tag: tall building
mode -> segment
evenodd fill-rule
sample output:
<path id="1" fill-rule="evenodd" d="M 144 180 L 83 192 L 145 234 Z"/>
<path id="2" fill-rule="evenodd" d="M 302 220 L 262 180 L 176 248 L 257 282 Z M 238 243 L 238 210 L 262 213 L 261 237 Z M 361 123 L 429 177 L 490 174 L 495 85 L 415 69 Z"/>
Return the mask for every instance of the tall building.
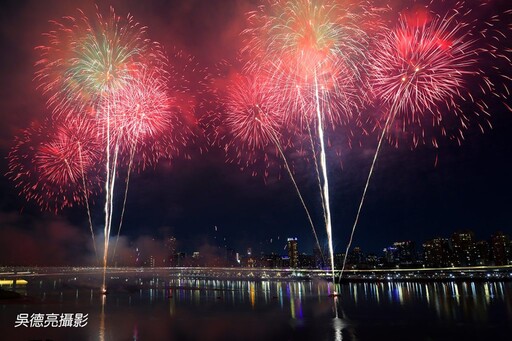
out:
<path id="1" fill-rule="evenodd" d="M 479 241 L 475 243 L 475 253 L 476 265 L 489 265 L 491 260 L 491 249 L 488 241 L 482 240 L 484 241 Z"/>
<path id="2" fill-rule="evenodd" d="M 398 259 L 399 259 L 398 255 L 398 251 L 396 247 L 394 246 L 390 246 L 383 249 L 384 256 L 384 260 L 387 265 L 391 265 L 398 264 Z"/>
<path id="3" fill-rule="evenodd" d="M 176 261 L 177 249 L 176 244 L 177 246 L 177 242 L 175 237 L 169 237 L 165 239 L 164 244 L 165 249 L 167 254 L 166 253 L 166 258 L 164 261 L 164 265 L 171 266 L 176 266 Z"/>
<path id="4" fill-rule="evenodd" d="M 423 250 L 424 262 L 425 266 L 430 267 L 443 267 L 452 266 L 450 241 L 446 238 L 435 238 L 435 239 L 428 241 L 423 244 Z"/>
<path id="5" fill-rule="evenodd" d="M 364 254 L 361 249 L 360 247 L 356 246 L 348 253 L 347 259 L 347 263 L 354 265 L 358 265 L 362 264 L 365 260 Z"/>
<path id="6" fill-rule="evenodd" d="M 178 252 L 175 257 L 174 259 L 174 263 L 177 267 L 186 266 L 187 257 L 186 253 L 182 252 Z"/>
<path id="7" fill-rule="evenodd" d="M 376 268 L 379 262 L 379 258 L 374 254 L 368 254 L 366 257 L 366 262 L 368 266 L 368 268 Z"/>
<path id="8" fill-rule="evenodd" d="M 343 263 L 345 259 L 345 253 L 337 253 L 335 254 L 334 255 L 334 266 L 336 269 L 340 269 L 343 267 Z M 331 257 L 327 257 L 323 268 L 327 268 L 330 269 L 330 263 L 331 265 L 330 258 Z M 352 267 L 350 264 L 345 264 L 350 266 L 351 269 Z M 348 259 L 347 258 L 347 263 L 348 263 Z"/>
<path id="9" fill-rule="evenodd" d="M 474 239 L 474 235 L 472 231 L 454 232 L 451 239 L 453 251 L 453 260 L 455 266 L 470 266 L 476 264 L 476 249 Z"/>
<path id="10" fill-rule="evenodd" d="M 394 249 L 395 247 L 396 257 L 395 262 L 401 265 L 413 264 L 417 259 L 415 244 L 413 241 L 402 241 L 393 243 Z"/>
<path id="11" fill-rule="evenodd" d="M 261 267 L 268 268 L 281 268 L 283 267 L 283 263 L 282 256 L 278 254 L 274 253 L 269 253 L 271 254 L 266 254 L 262 255 L 260 259 Z"/>
<path id="12" fill-rule="evenodd" d="M 288 255 L 290 263 L 290 268 L 298 268 L 299 266 L 299 259 L 297 238 L 288 238 L 287 241 Z"/>
<path id="13" fill-rule="evenodd" d="M 495 265 L 506 265 L 512 263 L 512 253 L 510 241 L 509 236 L 504 234 L 503 232 L 498 232 L 491 236 L 492 259 Z"/>

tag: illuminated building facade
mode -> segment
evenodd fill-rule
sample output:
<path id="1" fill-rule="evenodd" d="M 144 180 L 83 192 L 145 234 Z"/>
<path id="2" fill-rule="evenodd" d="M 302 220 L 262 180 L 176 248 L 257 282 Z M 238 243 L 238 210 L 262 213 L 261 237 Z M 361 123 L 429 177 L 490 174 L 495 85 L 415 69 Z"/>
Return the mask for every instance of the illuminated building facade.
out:
<path id="1" fill-rule="evenodd" d="M 492 253 L 494 265 L 507 265 L 512 263 L 512 253 L 510 240 L 508 235 L 506 235 L 502 232 L 498 232 L 491 236 Z"/>
<path id="2" fill-rule="evenodd" d="M 287 241 L 288 254 L 290 263 L 290 268 L 298 268 L 299 266 L 299 260 L 298 247 L 297 238 L 288 238 Z"/>
<path id="3" fill-rule="evenodd" d="M 444 267 L 452 265 L 451 256 L 451 250 L 450 243 L 449 239 L 445 238 L 436 238 L 423 243 L 423 249 L 424 263 L 426 267 Z"/>
<path id="4" fill-rule="evenodd" d="M 453 233 L 451 240 L 452 244 L 453 254 L 453 262 L 455 266 L 470 266 L 476 264 L 476 249 L 474 240 L 474 236 L 473 232 L 469 231 L 464 231 L 462 232 L 457 232 Z"/>

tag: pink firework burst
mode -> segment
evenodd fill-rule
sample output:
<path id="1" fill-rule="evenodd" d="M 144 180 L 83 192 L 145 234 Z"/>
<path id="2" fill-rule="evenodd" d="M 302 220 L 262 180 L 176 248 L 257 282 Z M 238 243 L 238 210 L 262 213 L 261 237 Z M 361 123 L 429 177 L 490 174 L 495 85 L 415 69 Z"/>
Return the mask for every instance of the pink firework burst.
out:
<path id="1" fill-rule="evenodd" d="M 224 125 L 228 131 L 232 134 L 234 139 L 245 145 L 249 150 L 259 149 L 263 149 L 269 145 L 273 145 L 280 137 L 283 120 L 282 114 L 279 110 L 278 100 L 278 93 L 263 77 L 235 75 L 231 82 L 226 88 L 227 95 L 225 101 L 226 108 L 224 121 Z"/>
<path id="2" fill-rule="evenodd" d="M 456 9 L 444 16 L 423 13 L 420 15 L 402 14 L 396 28 L 380 35 L 369 67 L 374 96 L 383 104 L 383 114 L 378 121 L 389 123 L 388 136 L 396 146 L 400 139 L 409 139 L 413 148 L 420 144 L 430 143 L 437 147 L 439 136 L 447 136 L 460 142 L 463 138 L 463 130 L 468 128 L 472 122 L 469 114 L 461 108 L 461 103 L 475 103 L 482 108 L 481 103 L 476 103 L 473 91 L 492 92 L 492 85 L 480 66 L 482 56 L 489 56 L 489 50 L 479 44 L 480 32 L 476 31 L 473 23 L 464 22 L 465 14 Z M 487 111 L 483 110 L 479 118 L 483 125 L 489 125 Z"/>
<path id="3" fill-rule="evenodd" d="M 270 167 L 275 165 L 279 158 L 278 153 L 278 148 L 286 148 L 290 143 L 283 135 L 282 129 L 283 125 L 283 114 L 279 109 L 279 94 L 272 86 L 268 79 L 262 75 L 248 75 L 236 73 L 231 75 L 225 87 L 218 92 L 222 102 L 222 106 L 216 133 L 219 144 L 226 150 L 229 162 L 235 162 L 243 168 L 251 168 L 254 175 L 258 174 L 262 168 L 266 176 Z"/>
<path id="4" fill-rule="evenodd" d="M 16 184 L 22 194 L 29 200 L 36 202 L 42 209 L 56 212 L 66 207 L 84 204 L 86 199 L 99 190 L 98 168 L 97 166 L 100 158 L 99 147 L 95 127 L 86 121 L 74 118 L 56 122 L 47 119 L 43 124 L 34 123 L 20 135 L 16 138 L 16 142 L 9 155 L 9 170 L 8 175 Z"/>
<path id="5" fill-rule="evenodd" d="M 106 141 L 106 134 L 110 132 L 110 142 L 112 151 L 117 146 L 122 154 L 127 155 L 137 154 L 141 147 L 153 141 L 161 139 L 164 135 L 172 130 L 172 122 L 170 116 L 171 100 L 167 92 L 167 78 L 152 69 L 144 72 L 138 72 L 138 77 L 132 79 L 121 89 L 112 94 L 111 101 L 102 102 L 102 106 L 98 110 L 97 122 L 102 139 Z"/>

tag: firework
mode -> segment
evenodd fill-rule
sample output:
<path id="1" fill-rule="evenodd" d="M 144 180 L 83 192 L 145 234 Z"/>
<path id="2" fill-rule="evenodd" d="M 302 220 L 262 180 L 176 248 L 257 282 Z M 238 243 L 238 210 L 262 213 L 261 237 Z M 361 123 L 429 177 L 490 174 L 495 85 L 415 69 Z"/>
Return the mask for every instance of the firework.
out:
<path id="1" fill-rule="evenodd" d="M 371 73 L 371 81 L 375 97 L 382 103 L 383 113 L 380 119 L 381 125 L 387 121 L 389 126 L 388 133 L 396 145 L 401 138 L 409 138 L 412 146 L 427 143 L 437 146 L 437 136 L 447 135 L 447 130 L 454 131 L 452 138 L 462 141 L 464 131 L 469 125 L 470 117 L 461 109 L 460 102 L 473 101 L 472 92 L 475 86 L 483 81 L 482 90 L 491 91 L 490 84 L 485 83 L 486 78 L 479 66 L 481 55 L 486 53 L 485 49 L 477 44 L 478 37 L 472 29 L 472 25 L 464 22 L 462 14 L 457 10 L 444 16 L 433 15 L 420 17 L 415 20 L 409 15 L 401 15 L 397 27 L 380 36 L 370 67 Z"/>
<path id="2" fill-rule="evenodd" d="M 361 97 L 357 92 L 357 85 L 361 78 L 357 62 L 364 58 L 369 38 L 358 26 L 361 17 L 333 1 L 323 1 L 317 2 L 302 0 L 300 1 L 278 1 L 262 7 L 257 11 L 249 14 L 250 28 L 244 32 L 247 40 L 245 51 L 251 58 L 251 62 L 247 64 L 249 69 L 260 68 L 268 73 L 277 85 L 282 95 L 282 104 L 286 107 L 289 121 L 298 122 L 303 126 L 316 120 L 317 104 L 322 112 L 322 118 L 334 126 L 344 121 L 361 102 Z"/>
<path id="3" fill-rule="evenodd" d="M 289 138 L 283 134 L 283 115 L 278 105 L 279 93 L 274 90 L 272 81 L 262 73 L 240 71 L 239 66 L 224 61 L 216 65 L 215 74 L 209 73 L 209 95 L 213 98 L 209 104 L 211 109 L 203 122 L 208 140 L 211 145 L 225 150 L 226 162 L 236 164 L 243 170 L 250 170 L 253 176 L 263 173 L 267 178 L 272 170 L 276 170 L 279 177 L 282 164 L 279 159 L 279 152 L 276 143 L 282 148 L 287 148 L 289 144 Z"/>
<path id="4" fill-rule="evenodd" d="M 98 172 L 97 165 L 100 159 L 95 127 L 80 119 L 70 119 L 61 121 L 45 120 L 42 124 L 34 123 L 17 138 L 14 146 L 9 154 L 9 176 L 27 199 L 35 202 L 44 210 L 57 211 L 67 207 L 86 204 L 86 200 L 99 190 L 98 185 Z"/>
<path id="5" fill-rule="evenodd" d="M 109 133 L 110 147 L 113 150 L 117 144 L 121 154 L 133 154 L 144 143 L 148 140 L 155 140 L 170 130 L 170 98 L 167 92 L 166 82 L 167 78 L 159 76 L 153 72 L 141 72 L 138 77 L 133 79 L 110 97 L 110 101 L 101 102 L 98 111 L 99 115 L 95 121 L 99 128 L 102 138 L 105 142 Z"/>
<path id="6" fill-rule="evenodd" d="M 154 145 L 157 150 L 161 150 L 161 153 L 156 153 L 153 155 L 160 155 L 168 159 L 172 159 L 178 156 L 189 159 L 191 157 L 187 150 L 192 147 L 202 150 L 203 146 L 197 145 L 198 140 L 197 137 L 201 134 L 198 121 L 196 114 L 203 104 L 202 94 L 204 96 L 206 85 L 206 72 L 198 63 L 193 56 L 188 54 L 181 50 L 175 48 L 170 54 L 169 65 L 169 82 L 167 82 L 168 93 L 170 97 L 170 107 L 168 120 L 171 122 L 171 127 L 161 138 L 155 141 Z M 143 149 L 140 154 L 144 154 Z"/>
<path id="7" fill-rule="evenodd" d="M 263 170 L 266 177 L 270 169 L 280 169 L 278 146 L 284 149 L 288 144 L 281 131 L 283 118 L 276 105 L 276 93 L 264 77 L 235 73 L 230 75 L 227 84 L 222 84 L 221 89 L 216 89 L 218 98 L 221 104 L 216 120 L 213 124 L 215 128 L 215 140 L 226 152 L 228 162 L 237 164 L 243 169 L 251 168 L 254 176 Z"/>
<path id="8" fill-rule="evenodd" d="M 46 34 L 48 44 L 35 48 L 41 53 L 41 58 L 36 64 L 37 70 L 36 79 L 42 92 L 48 99 L 48 105 L 58 114 L 69 112 L 69 108 L 74 108 L 76 113 L 95 113 L 97 103 L 107 98 L 112 92 L 120 89 L 136 76 L 142 65 L 157 63 L 161 56 L 161 52 L 157 44 L 151 42 L 145 38 L 145 28 L 136 23 L 130 15 L 123 19 L 111 8 L 108 18 L 103 18 L 98 9 L 92 20 L 83 12 L 79 10 L 79 17 L 64 17 L 60 22 L 52 21 L 55 29 Z"/>
<path id="9" fill-rule="evenodd" d="M 314 71 L 312 77 L 305 75 L 303 66 L 283 60 L 279 60 L 269 67 L 269 71 L 281 96 L 279 103 L 285 115 L 286 123 L 305 129 L 309 126 L 314 126 L 317 119 L 317 108 L 321 111 L 326 127 L 332 130 L 341 125 L 345 125 L 351 120 L 353 112 L 360 109 L 363 103 L 360 94 L 359 82 L 355 74 L 350 71 L 345 63 L 339 60 L 330 62 Z"/>
<path id="10" fill-rule="evenodd" d="M 139 171 L 151 166 L 155 166 L 162 159 L 170 160 L 180 155 L 189 157 L 184 149 L 193 141 L 196 135 L 195 131 L 196 125 L 195 112 L 197 105 L 196 97 L 191 92 L 189 87 L 190 77 L 201 77 L 203 71 L 197 64 L 192 56 L 185 54 L 182 50 L 174 49 L 170 59 L 158 58 L 159 62 L 143 67 L 138 73 L 138 77 L 131 80 L 127 86 L 118 91 L 112 108 L 104 108 L 103 112 L 112 112 L 111 119 L 103 120 L 103 127 L 112 122 L 113 146 L 119 145 L 121 162 L 127 166 L 125 192 L 118 229 L 116 241 L 112 255 L 114 260 L 125 212 L 128 190 L 132 171 Z M 201 86 L 204 80 L 198 79 L 195 84 Z M 170 72 L 166 71 L 169 66 Z"/>
<path id="11" fill-rule="evenodd" d="M 279 137 L 282 123 L 282 114 L 277 109 L 275 92 L 262 77 L 254 77 L 235 75 L 234 79 L 230 85 L 226 89 L 228 95 L 225 102 L 226 110 L 224 125 L 234 138 L 249 149 L 257 149 L 264 148 L 270 144 L 274 144 L 274 139 Z"/>

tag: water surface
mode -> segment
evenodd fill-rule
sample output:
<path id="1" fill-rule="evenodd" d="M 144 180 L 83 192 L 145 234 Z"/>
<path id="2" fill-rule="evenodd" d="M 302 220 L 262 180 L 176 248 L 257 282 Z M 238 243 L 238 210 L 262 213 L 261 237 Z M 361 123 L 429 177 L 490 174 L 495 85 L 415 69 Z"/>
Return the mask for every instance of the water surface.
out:
<path id="1" fill-rule="evenodd" d="M 101 272 L 50 273 L 27 277 L 28 284 L 14 289 L 26 297 L 19 299 L 0 299 L 0 329 L 3 340 L 247 340 L 509 340 L 512 330 L 512 282 L 395 282 L 349 283 L 335 286 L 324 280 L 282 280 L 214 279 L 179 277 L 176 273 L 147 271 L 111 273 L 108 277 L 109 293 L 103 296 L 98 289 L 101 283 Z M 34 314 L 88 313 L 85 327 L 14 327 L 20 313 Z M 340 293 L 336 298 L 332 296 L 334 290 Z"/>

